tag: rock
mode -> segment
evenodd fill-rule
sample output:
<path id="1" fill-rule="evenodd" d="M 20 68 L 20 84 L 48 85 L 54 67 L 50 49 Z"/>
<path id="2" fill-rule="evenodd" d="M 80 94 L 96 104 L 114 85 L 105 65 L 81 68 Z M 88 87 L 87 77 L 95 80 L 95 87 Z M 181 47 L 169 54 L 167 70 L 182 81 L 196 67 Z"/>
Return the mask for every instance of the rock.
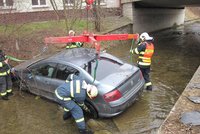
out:
<path id="1" fill-rule="evenodd" d="M 200 89 L 200 83 L 193 83 L 189 84 L 189 87 L 192 89 Z"/>
<path id="2" fill-rule="evenodd" d="M 183 124 L 188 125 L 200 125 L 200 112 L 198 111 L 191 111 L 193 112 L 188 112 L 184 113 L 181 115 L 181 119 L 180 119 Z"/>
<path id="3" fill-rule="evenodd" d="M 40 99 L 40 96 L 36 96 L 35 99 L 36 100 Z"/>
<path id="4" fill-rule="evenodd" d="M 198 96 L 191 96 L 187 98 L 189 99 L 189 100 L 197 104 L 200 104 L 200 97 Z"/>

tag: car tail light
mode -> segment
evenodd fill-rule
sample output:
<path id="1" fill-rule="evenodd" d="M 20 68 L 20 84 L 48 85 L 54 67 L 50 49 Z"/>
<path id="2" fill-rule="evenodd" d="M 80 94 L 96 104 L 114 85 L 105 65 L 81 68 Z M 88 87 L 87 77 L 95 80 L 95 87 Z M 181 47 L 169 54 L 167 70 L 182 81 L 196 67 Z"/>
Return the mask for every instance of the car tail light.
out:
<path id="1" fill-rule="evenodd" d="M 114 101 L 120 99 L 121 97 L 122 96 L 120 91 L 118 90 L 114 90 L 114 91 L 107 93 L 103 95 L 105 101 L 108 102 Z"/>

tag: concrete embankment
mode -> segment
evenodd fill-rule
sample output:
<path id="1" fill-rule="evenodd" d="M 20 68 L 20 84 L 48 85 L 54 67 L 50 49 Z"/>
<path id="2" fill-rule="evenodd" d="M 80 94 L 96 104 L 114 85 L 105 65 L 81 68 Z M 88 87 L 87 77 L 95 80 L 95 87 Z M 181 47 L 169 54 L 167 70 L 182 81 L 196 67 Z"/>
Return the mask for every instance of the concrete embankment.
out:
<path id="1" fill-rule="evenodd" d="M 188 98 L 191 97 L 200 97 L 200 65 L 199 67 L 188 84 L 176 103 L 172 109 L 168 116 L 163 123 L 159 129 L 158 133 L 161 134 L 195 134 L 200 133 L 200 126 L 196 125 L 188 124 L 184 124 L 181 122 L 181 118 L 184 113 L 186 113 L 194 111 L 200 111 L 200 105 L 199 103 L 195 103 Z M 195 119 L 198 120 L 198 117 Z"/>

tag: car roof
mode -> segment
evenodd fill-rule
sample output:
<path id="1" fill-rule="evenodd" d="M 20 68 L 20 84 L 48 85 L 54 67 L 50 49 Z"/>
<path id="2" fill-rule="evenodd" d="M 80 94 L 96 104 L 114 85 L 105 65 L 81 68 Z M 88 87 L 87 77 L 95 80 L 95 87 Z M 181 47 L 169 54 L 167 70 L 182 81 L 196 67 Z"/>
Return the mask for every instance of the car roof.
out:
<path id="1" fill-rule="evenodd" d="M 72 49 L 65 49 L 58 53 L 51 56 L 46 59 L 49 60 L 55 60 L 60 61 L 60 60 L 65 62 L 69 62 L 78 66 L 80 66 L 94 59 L 95 57 L 95 49 L 87 48 L 74 48 Z"/>

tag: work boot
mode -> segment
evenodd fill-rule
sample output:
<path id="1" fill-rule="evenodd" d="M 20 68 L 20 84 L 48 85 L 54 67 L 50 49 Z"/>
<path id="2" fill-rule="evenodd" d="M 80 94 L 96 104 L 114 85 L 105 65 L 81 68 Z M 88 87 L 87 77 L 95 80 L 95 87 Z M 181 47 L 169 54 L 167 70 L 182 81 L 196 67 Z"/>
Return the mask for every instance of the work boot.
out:
<path id="1" fill-rule="evenodd" d="M 151 86 L 147 86 L 146 89 L 148 91 L 152 91 L 152 86 L 150 85 Z"/>
<path id="2" fill-rule="evenodd" d="M 80 134 L 93 134 L 93 132 L 87 129 L 79 129 Z"/>
<path id="3" fill-rule="evenodd" d="M 13 92 L 9 92 L 11 93 L 7 93 L 9 97 L 10 96 L 13 96 L 14 95 Z"/>
<path id="4" fill-rule="evenodd" d="M 3 98 L 1 99 L 5 100 L 9 100 L 8 95 L 6 95 L 1 97 Z"/>
<path id="5" fill-rule="evenodd" d="M 64 112 L 63 117 L 63 119 L 64 121 L 70 118 L 71 117 L 71 113 L 69 112 Z"/>

